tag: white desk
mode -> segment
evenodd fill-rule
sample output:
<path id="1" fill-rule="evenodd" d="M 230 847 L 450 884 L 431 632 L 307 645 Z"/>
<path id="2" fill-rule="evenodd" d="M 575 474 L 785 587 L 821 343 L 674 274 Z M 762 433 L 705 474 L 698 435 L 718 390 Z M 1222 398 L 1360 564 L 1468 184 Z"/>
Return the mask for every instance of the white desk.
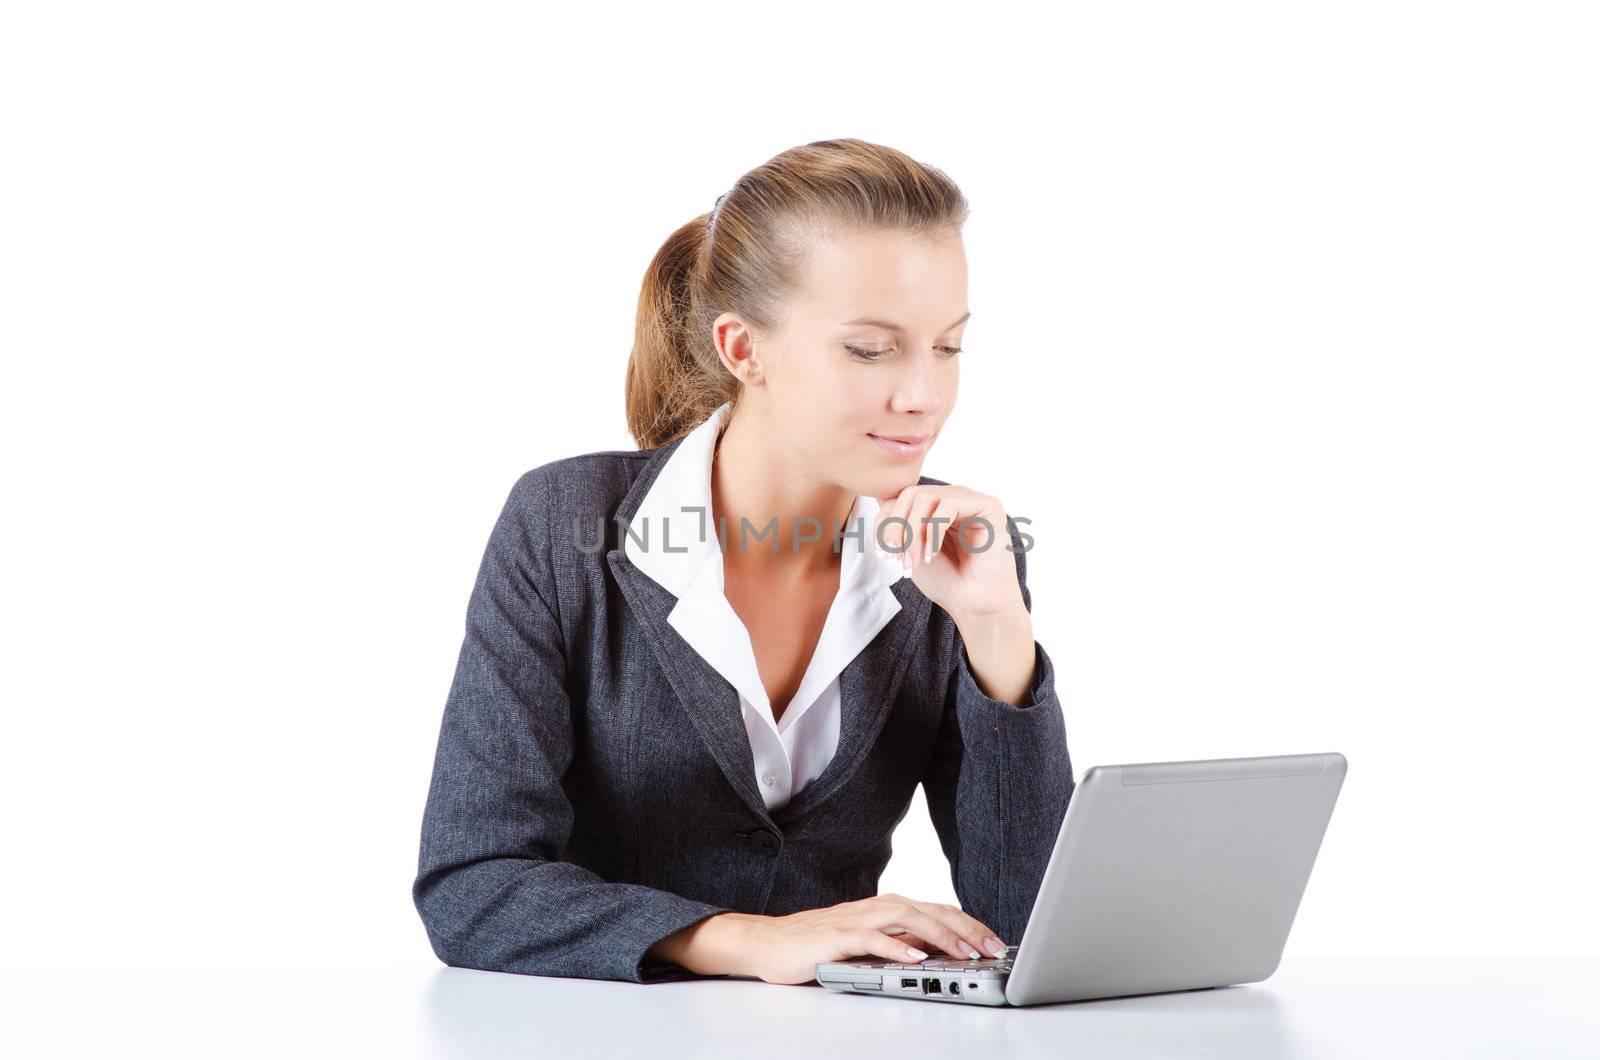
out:
<path id="1" fill-rule="evenodd" d="M 985 1054 L 1099 1060 L 1125 1057 L 1312 1058 L 1600 1057 L 1600 957 L 1289 960 L 1265 983 L 1214 990 L 1016 1009 L 995 1009 L 834 994 L 816 986 L 780 987 L 746 979 L 644 985 L 509 975 L 443 968 L 415 969 L 146 971 L 142 970 L 8 971 L 0 1044 L 10 1056 L 171 1056 L 488 1057 L 569 1058 L 638 1056 L 751 1060 L 853 1056 L 971 1057 Z"/>

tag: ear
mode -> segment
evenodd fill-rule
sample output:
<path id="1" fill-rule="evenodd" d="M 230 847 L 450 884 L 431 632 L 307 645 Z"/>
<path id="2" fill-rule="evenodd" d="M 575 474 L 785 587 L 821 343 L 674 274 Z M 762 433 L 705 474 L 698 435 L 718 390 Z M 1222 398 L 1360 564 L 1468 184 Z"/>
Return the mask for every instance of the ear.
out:
<path id="1" fill-rule="evenodd" d="M 755 349 L 755 337 L 744 321 L 735 313 L 722 313 L 712 325 L 713 339 L 724 367 L 740 381 L 748 385 L 760 385 L 763 377 L 761 365 Z"/>

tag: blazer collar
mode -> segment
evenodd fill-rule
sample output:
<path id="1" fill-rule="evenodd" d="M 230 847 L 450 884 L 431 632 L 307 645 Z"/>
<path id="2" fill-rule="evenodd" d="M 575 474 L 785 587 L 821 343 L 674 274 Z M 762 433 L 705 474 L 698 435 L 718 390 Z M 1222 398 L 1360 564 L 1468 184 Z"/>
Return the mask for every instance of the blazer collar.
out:
<path id="1" fill-rule="evenodd" d="M 731 682 L 696 647 L 719 653 L 715 639 L 696 637 L 695 645 L 683 636 L 685 610 L 712 589 L 721 594 L 720 562 L 707 563 L 719 546 L 710 522 L 710 469 L 716 441 L 732 405 L 728 402 L 687 435 L 653 452 L 614 514 L 649 542 L 642 548 L 626 530 L 605 557 L 673 691 L 728 780 L 751 809 L 773 823 L 793 821 L 839 791 L 857 769 L 882 727 L 911 655 L 906 649 L 927 623 L 932 604 L 902 572 L 898 559 L 878 549 L 870 532 L 878 501 L 870 496 L 858 497 L 848 525 L 861 517 L 864 540 L 846 539 L 844 550 L 856 548 L 855 567 L 842 567 L 840 592 L 857 592 L 877 607 L 899 609 L 841 672 L 841 715 L 838 747 L 823 772 L 777 809 L 769 812 L 756 785 L 753 758 L 739 700 L 741 692 L 755 705 L 767 702 L 745 640 L 722 667 L 736 676 Z M 705 512 L 681 511 L 682 507 L 703 507 Z"/>

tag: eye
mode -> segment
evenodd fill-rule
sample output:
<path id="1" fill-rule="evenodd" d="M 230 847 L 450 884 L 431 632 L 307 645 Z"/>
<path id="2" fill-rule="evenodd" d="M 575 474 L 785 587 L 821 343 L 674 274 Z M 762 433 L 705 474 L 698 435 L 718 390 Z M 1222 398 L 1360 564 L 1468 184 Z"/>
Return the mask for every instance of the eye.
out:
<path id="1" fill-rule="evenodd" d="M 846 344 L 846 348 L 852 356 L 863 361 L 872 362 L 880 361 L 887 356 L 889 351 L 870 350 Z"/>
<path id="2" fill-rule="evenodd" d="M 871 350 L 846 344 L 846 349 L 857 359 L 868 362 L 874 362 L 881 361 L 893 351 L 881 350 Z M 936 348 L 948 358 L 953 357 L 962 352 L 962 347 L 941 346 Z"/>

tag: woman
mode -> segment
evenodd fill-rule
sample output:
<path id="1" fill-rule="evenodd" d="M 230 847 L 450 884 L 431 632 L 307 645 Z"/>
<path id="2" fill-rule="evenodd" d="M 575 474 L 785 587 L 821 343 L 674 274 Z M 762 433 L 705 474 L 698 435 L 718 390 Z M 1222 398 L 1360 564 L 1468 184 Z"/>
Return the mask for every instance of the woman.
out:
<path id="1" fill-rule="evenodd" d="M 816 962 L 864 956 L 915 962 L 934 952 L 989 959 L 1019 941 L 1074 784 L 1051 662 L 1032 634 L 1022 538 L 995 497 L 919 475 L 922 462 L 954 405 L 966 304 L 963 195 L 943 173 L 888 148 L 848 138 L 792 148 L 742 177 L 711 211 L 674 232 L 647 270 L 627 377 L 627 422 L 641 450 L 575 455 L 526 472 L 515 485 L 491 535 L 473 593 L 427 801 L 414 899 L 437 956 L 451 966 L 643 982 L 738 973 L 781 984 L 810 982 Z M 962 907 L 875 893 L 917 783 L 922 784 Z"/>

